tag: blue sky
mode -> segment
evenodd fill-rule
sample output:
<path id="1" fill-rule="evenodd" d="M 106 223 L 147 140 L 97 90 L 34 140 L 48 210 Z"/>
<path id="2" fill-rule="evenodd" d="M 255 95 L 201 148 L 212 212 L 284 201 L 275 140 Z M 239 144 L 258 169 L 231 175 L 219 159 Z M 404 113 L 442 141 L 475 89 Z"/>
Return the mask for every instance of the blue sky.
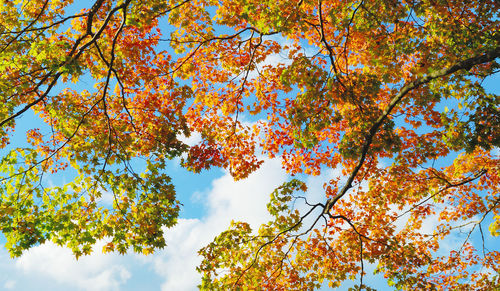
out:
<path id="1" fill-rule="evenodd" d="M 179 199 L 184 205 L 178 225 L 166 232 L 167 247 L 149 256 L 133 254 L 122 255 L 114 254 L 103 254 L 99 251 L 102 246 L 101 241 L 96 247 L 96 252 L 89 256 L 83 257 L 76 261 L 69 250 L 49 243 L 35 247 L 16 259 L 11 259 L 4 247 L 0 248 L 0 290 L 168 290 L 195 290 L 200 277 L 195 268 L 201 260 L 196 253 L 202 247 L 212 240 L 214 236 L 226 229 L 231 220 L 243 220 L 255 227 L 269 219 L 266 207 L 270 193 L 278 186 L 291 178 L 282 170 L 280 161 L 276 159 L 272 160 L 262 157 L 265 161 L 262 167 L 243 181 L 235 182 L 227 171 L 215 169 L 197 174 L 189 172 L 179 166 L 177 160 L 170 161 L 166 171 L 173 179 Z M 306 195 L 310 202 L 324 202 L 322 184 L 332 178 L 340 176 L 340 171 L 336 169 L 325 169 L 319 177 L 305 177 L 309 190 Z M 40 120 L 28 113 L 17 121 L 17 133 L 12 144 L 18 146 L 25 142 L 23 135 L 26 129 L 40 126 Z M 369 275 L 375 266 L 368 265 L 366 281 L 370 286 L 384 290 L 389 290 L 382 277 Z M 443 245 L 442 251 L 453 249 L 460 245 L 463 240 L 461 235 L 451 236 Z M 484 82 L 489 91 L 498 94 L 500 90 L 500 77 L 490 77 Z M 487 241 L 493 250 L 496 241 L 486 232 Z M 423 229 L 431 229 L 435 222 L 431 219 L 424 224 Z M 199 137 L 194 135 L 185 141 L 189 144 L 195 144 Z M 346 290 L 353 282 L 348 282 L 339 290 Z M 102 202 L 111 201 L 111 197 L 104 197 Z M 0 244 L 6 243 L 2 237 Z M 63 176 L 58 178 L 64 180 Z"/>

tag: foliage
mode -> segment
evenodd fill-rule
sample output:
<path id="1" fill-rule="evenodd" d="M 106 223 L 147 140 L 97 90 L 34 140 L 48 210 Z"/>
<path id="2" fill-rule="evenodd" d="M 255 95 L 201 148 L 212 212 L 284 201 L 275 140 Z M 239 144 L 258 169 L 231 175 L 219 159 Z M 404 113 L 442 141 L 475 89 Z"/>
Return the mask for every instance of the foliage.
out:
<path id="1" fill-rule="evenodd" d="M 500 122 L 498 95 L 486 92 L 482 81 L 499 70 L 499 2 L 494 0 L 450 1 L 378 0 L 334 1 L 189 0 L 175 1 L 99 0 L 79 12 L 81 3 L 56 0 L 1 0 L 0 11 L 0 144 L 3 157 L 0 163 L 0 228 L 8 240 L 6 246 L 14 257 L 26 249 L 49 240 L 70 247 L 77 256 L 90 253 L 96 240 L 108 241 L 103 251 L 126 252 L 129 248 L 146 254 L 164 246 L 163 229 L 174 226 L 180 206 L 165 167 L 167 160 L 182 156 L 182 165 L 195 172 L 212 167 L 224 167 L 237 179 L 243 179 L 262 165 L 259 154 L 280 158 L 284 169 L 292 175 L 318 175 L 326 168 L 340 168 L 346 180 L 333 179 L 324 183 L 324 201 L 300 213 L 291 206 L 302 197 L 293 193 L 306 190 L 304 183 L 294 179 L 274 191 L 268 208 L 274 219 L 254 232 L 245 222 L 236 222 L 201 251 L 202 289 L 253 289 L 304 290 L 317 288 L 324 282 L 337 287 L 346 279 L 360 278 L 358 289 L 371 289 L 363 283 L 364 263 L 378 264 L 376 270 L 398 289 L 493 289 L 500 284 L 499 278 L 485 271 L 499 272 L 499 251 L 474 248 L 471 236 L 488 223 L 491 236 L 500 234 L 499 162 L 498 157 Z M 27 146 L 9 145 L 18 119 L 31 109 L 45 124 L 26 130 Z M 469 232 L 461 248 L 443 255 L 439 249 L 441 241 L 459 231 Z M 72 173 L 74 180 L 60 186 L 50 186 L 50 178 L 58 173 Z M 202 135 L 202 141 L 190 147 L 181 141 L 193 131 Z M 422 224 L 431 219 L 438 221 L 430 233 L 423 231 Z M 102 196 L 111 193 L 114 205 L 104 206 Z M 146 159 L 142 174 L 131 165 Z M 81 84 L 94 84 L 82 91 Z M 243 116 L 254 123 L 242 122 Z"/>

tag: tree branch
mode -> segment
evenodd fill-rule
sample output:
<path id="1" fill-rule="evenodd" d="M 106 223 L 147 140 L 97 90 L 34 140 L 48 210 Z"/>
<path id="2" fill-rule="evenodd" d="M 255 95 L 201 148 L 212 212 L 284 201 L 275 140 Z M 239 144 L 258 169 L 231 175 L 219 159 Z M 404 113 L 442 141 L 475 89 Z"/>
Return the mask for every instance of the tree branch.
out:
<path id="1" fill-rule="evenodd" d="M 342 198 L 352 186 L 354 179 L 363 165 L 367 156 L 368 151 L 375 135 L 388 116 L 396 106 L 408 93 L 422 85 L 428 83 L 433 80 L 442 77 L 452 74 L 460 70 L 470 70 L 473 66 L 492 61 L 500 56 L 500 47 L 498 47 L 480 55 L 461 61 L 449 67 L 430 73 L 426 76 L 417 79 L 404 86 L 397 95 L 393 97 L 387 107 L 383 112 L 381 116 L 377 119 L 368 132 L 363 146 L 361 150 L 361 156 L 356 166 L 350 175 L 346 183 L 338 195 L 333 198 L 329 198 L 325 204 L 324 213 L 329 213 L 338 200 Z"/>

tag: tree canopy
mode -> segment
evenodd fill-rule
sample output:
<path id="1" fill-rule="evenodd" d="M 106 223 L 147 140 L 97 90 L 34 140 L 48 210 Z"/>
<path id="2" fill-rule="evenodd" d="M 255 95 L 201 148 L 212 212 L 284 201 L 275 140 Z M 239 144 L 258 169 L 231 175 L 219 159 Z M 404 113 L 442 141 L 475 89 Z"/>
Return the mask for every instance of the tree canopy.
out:
<path id="1" fill-rule="evenodd" d="M 195 172 L 214 167 L 226 168 L 236 179 L 244 179 L 262 165 L 262 156 L 280 159 L 285 170 L 296 177 L 272 192 L 267 209 L 274 219 L 254 230 L 246 222 L 235 222 L 199 252 L 204 259 L 198 269 L 203 276 L 200 288 L 211 290 L 242 289 L 307 290 L 317 288 L 325 282 L 334 287 L 349 279 L 359 279 L 358 288 L 370 288 L 363 284 L 364 264 L 372 262 L 397 289 L 492 289 L 499 286 L 500 251 L 484 247 L 484 237 L 500 235 L 499 159 L 500 133 L 499 96 L 484 89 L 483 81 L 498 72 L 500 51 L 499 1 L 493 0 L 372 0 L 338 1 L 187 0 L 181 1 L 97 0 L 86 8 L 78 1 L 46 0 L 1 0 L 0 11 L 0 196 L 0 227 L 7 240 L 6 247 L 13 257 L 48 240 L 72 249 L 76 257 L 90 253 L 97 239 L 107 241 L 104 251 L 149 253 L 165 246 L 164 230 L 175 225 L 180 206 L 165 162 L 178 157 L 183 167 Z M 324 202 L 313 204 L 306 202 L 306 211 L 299 212 L 293 204 L 306 200 L 300 192 L 308 190 L 302 178 L 319 174 L 326 169 L 339 169 L 344 177 L 324 181 Z M 32 111 L 44 124 L 33 124 L 26 132 L 27 146 L 11 144 L 18 118 Z M 439 244 L 455 232 L 469 233 L 459 249 L 443 254 Z M 62 185 L 50 184 L 50 177 L 64 172 L 75 179 Z M 201 134 L 201 141 L 191 146 L 182 141 L 191 134 Z M 113 193 L 113 207 L 101 204 L 102 193 Z M 423 231 L 423 225 L 431 218 L 437 221 L 430 232 Z M 470 236 L 480 232 L 483 242 L 474 244 Z M 142 172 L 132 165 L 142 160 Z"/>

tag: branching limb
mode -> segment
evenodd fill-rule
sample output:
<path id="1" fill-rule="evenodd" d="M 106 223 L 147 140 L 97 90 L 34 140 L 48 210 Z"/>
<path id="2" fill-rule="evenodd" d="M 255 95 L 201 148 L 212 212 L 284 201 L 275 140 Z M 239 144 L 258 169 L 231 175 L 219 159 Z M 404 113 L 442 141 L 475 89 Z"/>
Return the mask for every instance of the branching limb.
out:
<path id="1" fill-rule="evenodd" d="M 452 74 L 460 70 L 470 70 L 473 66 L 495 60 L 496 58 L 500 56 L 500 47 L 497 48 L 474 57 L 459 62 L 449 67 L 438 70 L 415 80 L 404 86 L 397 95 L 394 96 L 381 115 L 370 128 L 365 138 L 365 141 L 361 149 L 360 158 L 356 166 L 349 176 L 346 183 L 337 196 L 333 198 L 328 199 L 323 213 L 329 213 L 338 200 L 344 196 L 352 186 L 353 181 L 363 165 L 367 157 L 368 151 L 377 132 L 392 111 L 408 93 L 422 85 L 428 83 L 433 80 L 442 77 Z"/>

